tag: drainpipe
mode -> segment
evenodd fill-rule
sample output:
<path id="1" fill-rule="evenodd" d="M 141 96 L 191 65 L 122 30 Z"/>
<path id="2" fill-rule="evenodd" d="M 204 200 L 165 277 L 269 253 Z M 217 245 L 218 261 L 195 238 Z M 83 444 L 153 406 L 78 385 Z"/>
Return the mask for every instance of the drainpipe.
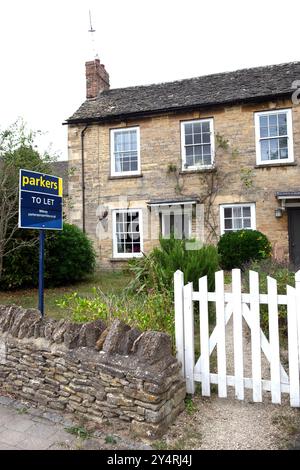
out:
<path id="1" fill-rule="evenodd" d="M 85 176 L 84 157 L 84 136 L 86 131 L 88 127 L 88 124 L 82 129 L 81 134 L 81 156 L 82 176 L 81 182 L 82 196 L 82 229 L 85 234 Z"/>

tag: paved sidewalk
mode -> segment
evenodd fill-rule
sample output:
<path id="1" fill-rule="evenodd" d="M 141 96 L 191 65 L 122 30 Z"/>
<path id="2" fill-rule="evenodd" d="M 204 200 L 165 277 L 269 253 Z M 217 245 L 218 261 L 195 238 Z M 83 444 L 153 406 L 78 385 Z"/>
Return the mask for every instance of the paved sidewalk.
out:
<path id="1" fill-rule="evenodd" d="M 124 424 L 126 432 L 116 429 L 112 426 L 103 426 L 99 429 L 89 431 L 83 427 L 80 427 L 76 421 L 61 413 L 47 410 L 32 406 L 28 403 L 23 403 L 10 397 L 0 395 L 0 450 L 105 450 L 149 450 L 152 448 L 147 444 L 133 439 L 128 432 L 128 424 Z M 82 430 L 81 437 L 66 431 L 66 429 L 73 430 L 76 434 L 76 430 Z"/>
<path id="2" fill-rule="evenodd" d="M 23 405 L 5 397 L 1 397 L 1 402 L 5 401 L 8 405 L 0 404 L 0 450 L 35 450 L 58 449 L 65 449 L 76 448 L 76 441 L 79 439 L 64 430 L 65 425 L 54 422 L 44 417 L 40 416 L 41 412 L 32 408 L 30 413 L 27 408 Z M 36 410 L 38 415 L 30 414 Z"/>

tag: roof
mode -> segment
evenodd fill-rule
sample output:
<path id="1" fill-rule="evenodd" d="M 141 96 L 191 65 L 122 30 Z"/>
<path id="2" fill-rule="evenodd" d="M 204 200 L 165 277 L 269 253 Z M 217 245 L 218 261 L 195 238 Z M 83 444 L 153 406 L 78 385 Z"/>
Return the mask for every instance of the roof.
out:
<path id="1" fill-rule="evenodd" d="M 235 71 L 202 76 L 199 77 L 164 83 L 124 88 L 112 89 L 101 92 L 97 98 L 86 100 L 72 116 L 68 119 L 66 123 L 74 123 L 98 121 L 110 121 L 132 116 L 141 116 L 149 114 L 157 114 L 168 111 L 185 110 L 211 106 L 270 99 L 277 97 L 291 95 L 293 91 L 292 86 L 293 81 L 300 78 L 300 62 L 292 62 L 283 64 L 245 69 Z"/>
<path id="2" fill-rule="evenodd" d="M 59 161 L 53 162 L 49 165 L 51 165 L 51 170 L 55 176 L 61 177 L 63 180 L 63 195 L 66 196 L 68 195 L 68 176 L 69 172 L 68 171 L 68 162 L 67 160 L 65 161 Z"/>

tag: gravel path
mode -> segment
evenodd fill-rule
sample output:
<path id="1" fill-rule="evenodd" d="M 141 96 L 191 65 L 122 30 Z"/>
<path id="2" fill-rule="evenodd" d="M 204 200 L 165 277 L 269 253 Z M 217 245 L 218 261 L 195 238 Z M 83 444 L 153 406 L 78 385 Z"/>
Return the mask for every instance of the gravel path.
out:
<path id="1" fill-rule="evenodd" d="M 289 406 L 289 397 L 285 394 L 282 399 L 282 405 L 272 405 L 270 392 L 263 392 L 263 403 L 253 403 L 251 390 L 245 390 L 245 401 L 240 401 L 234 398 L 234 387 L 228 387 L 228 398 L 217 398 L 214 385 L 212 387 L 213 392 L 211 398 L 205 398 L 198 395 L 188 403 L 186 411 L 182 414 L 161 441 L 155 444 L 160 448 L 175 449 L 235 449 L 245 449 L 270 450 L 291 448 L 299 443 L 300 427 L 300 410 Z M 251 377 L 251 347 L 248 327 L 244 321 L 243 325 L 244 369 L 245 377 Z M 227 374 L 233 375 L 233 322 L 231 317 L 226 329 Z M 270 376 L 270 370 L 268 362 L 262 352 L 262 376 L 267 380 Z M 213 358 L 212 363 L 216 362 Z"/>
<path id="2" fill-rule="evenodd" d="M 159 448 L 176 449 L 239 450 L 237 449 L 265 450 L 286 449 L 293 446 L 300 429 L 300 417 L 299 410 L 292 409 L 287 405 L 280 406 L 269 404 L 254 404 L 246 401 L 240 402 L 234 399 L 222 399 L 215 396 L 209 399 L 197 397 L 193 400 L 194 406 L 194 411 L 182 413 L 178 419 L 161 441 L 156 444 Z"/>

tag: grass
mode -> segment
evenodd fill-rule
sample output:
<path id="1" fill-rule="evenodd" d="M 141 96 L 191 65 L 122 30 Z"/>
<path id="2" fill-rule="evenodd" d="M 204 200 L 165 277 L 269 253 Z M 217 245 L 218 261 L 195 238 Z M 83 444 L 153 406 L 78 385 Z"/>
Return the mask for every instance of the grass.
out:
<path id="1" fill-rule="evenodd" d="M 113 292 L 116 293 L 121 292 L 130 281 L 131 277 L 128 273 L 120 272 L 111 272 L 107 271 L 105 272 L 99 273 L 85 281 L 70 286 L 45 289 L 44 299 L 45 301 L 45 312 L 48 317 L 59 319 L 66 317 L 64 310 L 56 305 L 56 301 L 62 299 L 66 294 L 70 294 L 77 291 L 80 296 L 88 296 L 92 295 L 94 287 L 98 287 L 105 293 Z M 0 291 L 0 304 L 10 305 L 13 304 L 21 305 L 25 308 L 37 308 L 38 300 L 38 289 L 24 289 L 12 291 Z"/>

